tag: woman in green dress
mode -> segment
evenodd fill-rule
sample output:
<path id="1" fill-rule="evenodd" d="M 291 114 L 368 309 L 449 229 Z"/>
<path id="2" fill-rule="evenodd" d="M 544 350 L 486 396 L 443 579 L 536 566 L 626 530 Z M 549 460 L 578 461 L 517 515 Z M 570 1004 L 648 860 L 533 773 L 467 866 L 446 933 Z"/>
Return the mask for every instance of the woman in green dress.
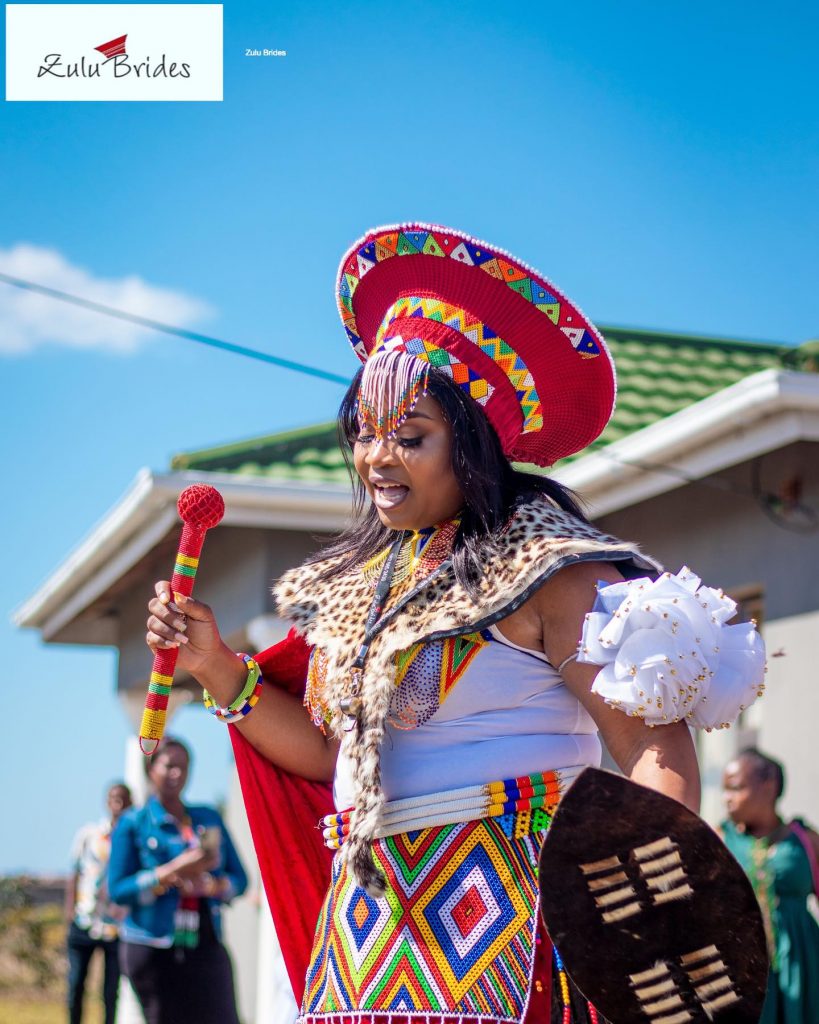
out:
<path id="1" fill-rule="evenodd" d="M 798 821 L 785 824 L 776 809 L 784 788 L 784 774 L 781 764 L 752 748 L 743 751 L 725 767 L 723 785 L 729 819 L 722 824 L 721 831 L 727 846 L 748 874 L 760 904 L 768 941 L 771 966 L 766 999 L 760 1024 L 819 1024 L 819 926 L 808 908 L 807 899 L 816 890 L 819 835 Z"/>

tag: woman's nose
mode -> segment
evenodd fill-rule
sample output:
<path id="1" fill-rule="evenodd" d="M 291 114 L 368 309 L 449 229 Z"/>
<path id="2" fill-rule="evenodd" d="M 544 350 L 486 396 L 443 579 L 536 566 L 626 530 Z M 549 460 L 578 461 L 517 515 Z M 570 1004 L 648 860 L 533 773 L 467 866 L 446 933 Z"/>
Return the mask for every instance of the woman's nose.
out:
<path id="1" fill-rule="evenodd" d="M 367 454 L 367 461 L 372 465 L 376 465 L 388 461 L 392 461 L 394 457 L 393 450 L 393 444 L 389 439 L 385 438 L 380 439 L 375 438 L 369 447 Z"/>

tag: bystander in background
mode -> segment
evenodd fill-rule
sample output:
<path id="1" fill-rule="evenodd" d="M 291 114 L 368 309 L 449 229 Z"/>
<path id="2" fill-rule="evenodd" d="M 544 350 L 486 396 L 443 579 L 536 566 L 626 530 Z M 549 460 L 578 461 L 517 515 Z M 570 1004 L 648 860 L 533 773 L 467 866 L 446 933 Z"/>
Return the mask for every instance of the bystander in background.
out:
<path id="1" fill-rule="evenodd" d="M 120 816 L 132 803 L 130 790 L 124 783 L 114 783 L 107 792 L 107 817 L 98 822 L 86 824 L 77 833 L 72 848 L 72 872 L 66 888 L 66 919 L 68 930 L 67 943 L 69 964 L 68 987 L 69 1024 L 81 1024 L 86 980 L 92 957 L 97 949 L 103 950 L 104 959 L 103 1001 L 105 1008 L 105 1024 L 114 1024 L 120 971 L 118 964 L 118 932 L 122 911 L 109 898 L 107 875 L 113 830 Z"/>
<path id="2" fill-rule="evenodd" d="M 247 877 L 222 818 L 215 808 L 183 804 L 182 795 L 189 775 L 190 751 L 180 740 L 165 736 L 145 766 L 153 791 L 143 807 L 126 814 L 114 834 L 110 871 L 111 894 L 129 908 L 121 929 L 120 963 L 139 1000 L 147 1024 L 238 1024 L 231 960 L 221 940 L 221 908 L 246 889 Z"/>
<path id="3" fill-rule="evenodd" d="M 817 1024 L 819 1020 L 819 926 L 808 908 L 808 900 L 819 884 L 819 835 L 797 818 L 787 824 L 778 813 L 777 804 L 784 791 L 785 781 L 782 765 L 754 748 L 747 748 L 725 767 L 723 783 L 728 818 L 720 827 L 724 841 L 749 876 L 760 906 L 768 940 L 770 967 L 767 995 L 760 1024 Z"/>

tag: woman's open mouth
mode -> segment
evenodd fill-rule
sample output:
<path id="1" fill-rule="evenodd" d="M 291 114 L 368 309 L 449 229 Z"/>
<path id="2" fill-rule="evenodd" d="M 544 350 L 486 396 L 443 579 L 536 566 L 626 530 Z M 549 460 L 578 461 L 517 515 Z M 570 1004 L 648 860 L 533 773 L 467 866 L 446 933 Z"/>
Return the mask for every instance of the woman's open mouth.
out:
<path id="1" fill-rule="evenodd" d="M 409 492 L 409 488 L 403 485 L 392 482 L 379 482 L 372 484 L 373 490 L 373 500 L 377 508 L 384 510 L 389 510 L 393 509 L 402 503 L 405 499 Z"/>

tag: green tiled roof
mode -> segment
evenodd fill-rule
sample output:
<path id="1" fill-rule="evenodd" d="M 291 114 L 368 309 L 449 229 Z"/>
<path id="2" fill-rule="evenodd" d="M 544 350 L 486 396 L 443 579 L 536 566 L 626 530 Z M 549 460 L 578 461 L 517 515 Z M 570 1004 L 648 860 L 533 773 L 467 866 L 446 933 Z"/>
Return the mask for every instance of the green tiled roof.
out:
<path id="1" fill-rule="evenodd" d="M 721 390 L 756 372 L 770 368 L 784 368 L 786 356 L 792 351 L 789 346 L 611 328 L 602 329 L 614 357 L 618 376 L 618 394 L 615 414 L 601 436 L 587 451 L 607 445 L 641 429 Z"/>
<path id="2" fill-rule="evenodd" d="M 592 447 L 598 448 L 641 429 L 751 375 L 767 368 L 817 369 L 811 341 L 800 349 L 773 343 L 768 344 L 617 328 L 602 328 L 615 360 L 618 374 L 618 398 L 615 416 Z M 335 426 L 332 422 L 177 455 L 172 462 L 172 468 L 234 473 L 288 480 L 344 482 L 348 478 L 338 443 Z"/>
<path id="3" fill-rule="evenodd" d="M 345 482 L 349 479 L 338 443 L 337 426 L 334 422 L 268 435 L 213 448 L 178 454 L 172 459 L 172 468 L 176 470 L 199 470 L 211 472 L 222 472 L 308 482 Z"/>

